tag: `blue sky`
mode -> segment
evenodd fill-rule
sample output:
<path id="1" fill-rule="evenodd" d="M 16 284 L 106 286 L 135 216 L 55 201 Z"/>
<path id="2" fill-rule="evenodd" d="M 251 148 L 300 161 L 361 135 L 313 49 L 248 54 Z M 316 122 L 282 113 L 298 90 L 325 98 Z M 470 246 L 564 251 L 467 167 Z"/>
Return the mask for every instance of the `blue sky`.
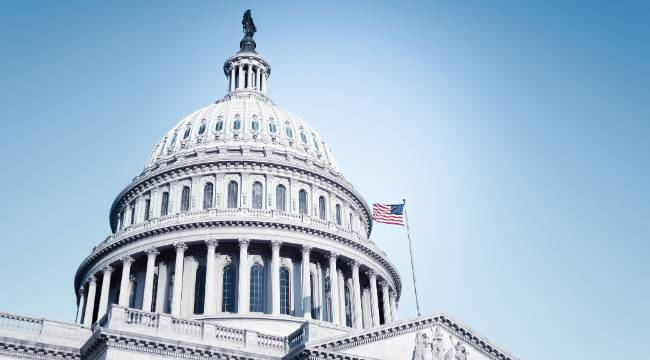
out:
<path id="1" fill-rule="evenodd" d="M 235 1 L 231 2 L 65 2 L 5 1 L 0 4 L 0 118 L 2 122 L 0 208 L 2 260 L 0 264 L 0 311 L 72 321 L 75 314 L 73 278 L 77 265 L 109 233 L 108 210 L 115 195 L 141 170 L 148 154 L 162 135 L 185 115 L 224 96 L 226 83 L 220 66 L 239 47 L 242 11 L 251 7 L 258 29 L 258 49 L 273 65 L 268 94 L 277 103 L 306 119 L 328 140 L 344 173 L 368 202 L 397 202 L 406 197 L 415 249 L 420 301 L 425 313 L 444 311 L 523 359 L 639 358 L 648 353 L 650 230 L 650 74 L 650 6 L 644 2 L 564 1 L 294 2 Z M 400 269 L 404 286 L 400 308 L 402 319 L 416 314 L 404 229 L 377 224 L 372 236 Z"/>

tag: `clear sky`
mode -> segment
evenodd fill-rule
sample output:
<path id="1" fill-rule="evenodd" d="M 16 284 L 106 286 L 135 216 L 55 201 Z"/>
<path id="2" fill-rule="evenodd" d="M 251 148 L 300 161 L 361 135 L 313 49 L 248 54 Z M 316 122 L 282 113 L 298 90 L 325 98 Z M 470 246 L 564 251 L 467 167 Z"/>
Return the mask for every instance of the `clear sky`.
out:
<path id="1" fill-rule="evenodd" d="M 113 198 L 142 168 L 149 152 L 164 133 L 186 115 L 224 96 L 226 83 L 221 68 L 225 59 L 239 48 L 242 12 L 250 6 L 257 28 L 258 51 L 270 60 L 273 68 L 268 90 L 272 100 L 309 121 L 331 145 L 343 172 L 368 202 L 398 202 L 406 196 L 415 249 L 420 301 L 425 313 L 444 311 L 523 359 L 642 359 L 650 353 L 649 331 L 650 195 L 650 7 L 648 2 L 598 1 L 499 1 L 357 2 L 345 1 L 280 3 L 263 1 L 197 2 L 4 1 L 0 3 L 0 118 L 2 122 L 0 208 L 0 311 L 72 321 L 76 312 L 72 277 L 83 258 L 109 233 L 108 211 Z M 400 269 L 404 286 L 399 312 L 402 319 L 416 315 L 405 231 L 401 228 L 377 224 L 372 236 Z"/>

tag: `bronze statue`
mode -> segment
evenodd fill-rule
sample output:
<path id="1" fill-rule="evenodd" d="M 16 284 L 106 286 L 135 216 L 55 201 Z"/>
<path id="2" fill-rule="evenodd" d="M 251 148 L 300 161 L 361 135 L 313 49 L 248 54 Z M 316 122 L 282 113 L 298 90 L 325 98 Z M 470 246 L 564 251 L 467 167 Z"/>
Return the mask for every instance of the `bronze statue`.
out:
<path id="1" fill-rule="evenodd" d="M 255 32 L 256 32 L 256 27 L 252 18 L 251 11 L 252 10 L 248 9 L 244 13 L 242 21 L 243 29 L 246 38 L 247 37 L 253 37 Z"/>

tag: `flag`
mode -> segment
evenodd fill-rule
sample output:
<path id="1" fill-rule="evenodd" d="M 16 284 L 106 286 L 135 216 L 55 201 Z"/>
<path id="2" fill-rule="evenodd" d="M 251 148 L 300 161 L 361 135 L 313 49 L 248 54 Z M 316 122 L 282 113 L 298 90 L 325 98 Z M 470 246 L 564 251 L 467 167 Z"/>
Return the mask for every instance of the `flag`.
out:
<path id="1" fill-rule="evenodd" d="M 374 203 L 373 206 L 373 220 L 381 223 L 399 225 L 404 225 L 404 204 L 391 205 Z"/>

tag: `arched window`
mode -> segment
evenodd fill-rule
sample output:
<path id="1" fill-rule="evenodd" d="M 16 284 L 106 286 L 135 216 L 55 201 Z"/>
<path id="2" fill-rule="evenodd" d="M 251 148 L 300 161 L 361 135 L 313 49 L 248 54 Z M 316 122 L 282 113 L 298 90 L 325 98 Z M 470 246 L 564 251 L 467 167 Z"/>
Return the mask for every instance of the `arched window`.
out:
<path id="1" fill-rule="evenodd" d="M 308 142 L 306 135 L 304 132 L 300 132 L 300 136 L 303 143 L 304 144 L 306 145 Z"/>
<path id="2" fill-rule="evenodd" d="M 263 312 L 264 310 L 263 296 L 264 282 L 264 270 L 263 266 L 259 264 L 255 264 L 251 269 L 250 276 L 250 312 Z"/>
<path id="3" fill-rule="evenodd" d="M 276 209 L 278 210 L 285 211 L 286 209 L 286 187 L 281 184 L 276 187 Z"/>
<path id="4" fill-rule="evenodd" d="M 164 216 L 168 214 L 169 200 L 169 192 L 164 191 L 162 195 L 161 208 L 161 216 Z"/>
<path id="5" fill-rule="evenodd" d="M 290 315 L 290 272 L 288 268 L 282 267 L 280 270 L 280 313 L 283 314 Z"/>
<path id="6" fill-rule="evenodd" d="M 237 208 L 238 206 L 238 183 L 235 181 L 231 181 L 228 185 L 228 199 L 227 197 L 228 203 L 228 208 Z"/>
<path id="7" fill-rule="evenodd" d="M 233 130 L 240 130 L 241 126 L 241 120 L 240 122 L 239 117 L 238 119 L 237 117 L 233 123 Z"/>
<path id="8" fill-rule="evenodd" d="M 136 277 L 132 275 L 130 279 L 130 284 L 129 288 L 130 292 L 129 299 L 129 308 L 134 308 L 136 307 L 136 303 L 137 283 Z"/>
<path id="9" fill-rule="evenodd" d="M 307 199 L 307 192 L 303 189 L 302 188 L 299 192 L 299 214 L 304 215 L 308 214 Z"/>
<path id="10" fill-rule="evenodd" d="M 271 122 L 269 124 L 269 131 L 271 134 L 275 134 L 277 131 L 277 127 L 275 123 Z"/>
<path id="11" fill-rule="evenodd" d="M 353 228 L 353 215 L 351 212 L 349 215 L 349 227 L 351 231 Z"/>
<path id="12" fill-rule="evenodd" d="M 189 186 L 184 186 L 182 190 L 181 199 L 181 212 L 185 212 L 189 211 L 190 205 L 190 190 Z"/>
<path id="13" fill-rule="evenodd" d="M 204 187 L 203 202 L 203 209 L 208 209 L 213 207 L 213 196 L 214 188 L 213 183 L 210 182 L 206 183 Z"/>
<path id="14" fill-rule="evenodd" d="M 150 219 L 150 208 L 151 202 L 150 198 L 147 198 L 145 201 L 144 218 L 145 221 Z"/>
<path id="15" fill-rule="evenodd" d="M 200 135 L 204 134 L 206 129 L 206 125 L 204 122 L 200 127 L 198 133 Z"/>
<path id="16" fill-rule="evenodd" d="M 337 225 L 341 225 L 342 221 L 341 210 L 341 206 L 338 204 L 336 204 L 335 211 L 335 216 Z"/>
<path id="17" fill-rule="evenodd" d="M 188 139 L 191 133 L 191 127 L 187 127 L 183 136 L 183 140 L 184 140 Z"/>
<path id="18" fill-rule="evenodd" d="M 205 285 L 206 275 L 206 265 L 200 265 L 197 270 L 195 283 L 194 294 L 195 294 L 194 299 L 194 314 L 204 314 Z"/>
<path id="19" fill-rule="evenodd" d="M 320 148 L 318 143 L 315 137 L 313 137 L 313 143 L 317 151 L 320 151 Z"/>
<path id="20" fill-rule="evenodd" d="M 231 263 L 224 267 L 223 272 L 223 279 L 222 302 L 222 312 L 235 312 L 235 308 L 236 280 L 236 270 L 234 265 Z"/>
<path id="21" fill-rule="evenodd" d="M 257 181 L 256 180 L 253 184 L 252 191 L 252 208 L 257 209 L 262 209 L 263 205 L 263 188 L 261 183 Z"/>
<path id="22" fill-rule="evenodd" d="M 293 133 L 291 128 L 286 126 L 285 131 L 287 138 L 292 139 L 293 137 Z"/>
<path id="23" fill-rule="evenodd" d="M 176 131 L 173 135 L 169 145 L 169 148 L 172 148 L 175 144 L 177 138 L 177 134 Z"/>
<path id="24" fill-rule="evenodd" d="M 325 220 L 326 218 L 326 202 L 324 196 L 320 196 L 319 199 L 319 217 L 321 220 Z"/>
<path id="25" fill-rule="evenodd" d="M 136 211 L 135 204 L 134 202 L 130 204 L 130 225 L 136 224 L 135 223 L 135 219 Z"/>
<path id="26" fill-rule="evenodd" d="M 220 119 L 219 119 L 216 124 L 215 127 L 215 131 L 219 132 L 223 130 L 223 121 Z"/>
<path id="27" fill-rule="evenodd" d="M 259 122 L 255 117 L 251 123 L 251 129 L 256 132 L 259 131 Z"/>
<path id="28" fill-rule="evenodd" d="M 316 305 L 316 291 L 317 293 L 315 277 L 313 273 L 310 273 L 310 280 L 309 278 L 310 283 L 311 311 L 311 315 L 312 319 L 314 319 L 318 320 L 319 318 L 319 313 L 318 309 Z"/>
<path id="29" fill-rule="evenodd" d="M 351 298 L 351 294 L 349 286 L 345 286 L 344 294 L 345 308 L 345 316 L 346 326 L 351 327 L 352 327 L 352 309 Z"/>

